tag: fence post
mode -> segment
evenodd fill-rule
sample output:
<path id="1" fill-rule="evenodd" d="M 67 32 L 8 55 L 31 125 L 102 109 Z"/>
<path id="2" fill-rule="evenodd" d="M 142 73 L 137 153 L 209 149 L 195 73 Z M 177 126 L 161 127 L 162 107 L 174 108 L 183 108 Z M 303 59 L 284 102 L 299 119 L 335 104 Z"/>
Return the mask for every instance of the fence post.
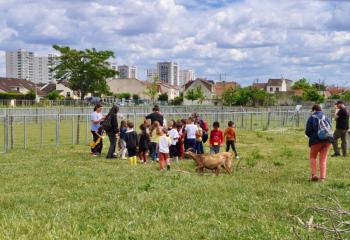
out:
<path id="1" fill-rule="evenodd" d="M 297 127 L 301 126 L 300 125 L 300 114 L 298 110 L 297 113 L 297 119 L 296 117 L 297 123 Z"/>
<path id="2" fill-rule="evenodd" d="M 13 116 L 11 116 L 10 119 L 10 129 L 11 139 L 10 146 L 12 150 L 14 147 L 14 136 L 13 121 Z"/>
<path id="3" fill-rule="evenodd" d="M 80 121 L 81 115 L 79 112 L 77 120 L 77 132 L 76 136 L 77 136 L 76 143 L 78 146 L 79 144 L 80 140 L 79 142 L 80 134 Z"/>
<path id="4" fill-rule="evenodd" d="M 41 116 L 40 121 L 40 145 L 42 148 L 43 144 L 43 116 Z"/>
<path id="5" fill-rule="evenodd" d="M 74 145 L 74 114 L 72 117 L 72 145 Z"/>
<path id="6" fill-rule="evenodd" d="M 24 117 L 24 149 L 28 148 L 27 147 L 27 119 L 25 115 Z"/>
<path id="7" fill-rule="evenodd" d="M 4 120 L 4 152 L 6 153 L 8 150 L 8 115 L 5 115 Z"/>
<path id="8" fill-rule="evenodd" d="M 272 112 L 268 111 L 268 115 L 267 124 L 267 128 L 270 128 L 271 120 L 271 113 Z"/>
<path id="9" fill-rule="evenodd" d="M 85 143 L 87 146 L 88 142 L 88 136 L 89 128 L 88 119 L 88 115 L 86 115 L 85 118 L 86 128 Z"/>
<path id="10" fill-rule="evenodd" d="M 244 128 L 244 112 L 241 112 L 241 128 Z"/>
<path id="11" fill-rule="evenodd" d="M 250 117 L 250 130 L 254 129 L 253 128 L 253 112 L 251 112 Z"/>
<path id="12" fill-rule="evenodd" d="M 56 146 L 59 146 L 60 140 L 59 142 L 60 135 L 59 137 L 60 127 L 60 114 L 58 113 L 56 117 Z"/>

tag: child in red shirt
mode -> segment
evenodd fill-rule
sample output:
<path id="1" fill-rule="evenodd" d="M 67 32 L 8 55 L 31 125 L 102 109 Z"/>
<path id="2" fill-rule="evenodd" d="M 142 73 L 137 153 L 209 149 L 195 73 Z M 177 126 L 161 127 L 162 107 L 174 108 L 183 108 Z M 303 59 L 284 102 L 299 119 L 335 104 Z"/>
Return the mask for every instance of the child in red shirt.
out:
<path id="1" fill-rule="evenodd" d="M 210 149 L 211 153 L 218 153 L 220 152 L 220 148 L 221 146 L 224 142 L 224 135 L 222 131 L 218 128 L 220 127 L 219 122 L 215 121 L 213 124 L 213 130 L 211 130 L 210 137 Z"/>

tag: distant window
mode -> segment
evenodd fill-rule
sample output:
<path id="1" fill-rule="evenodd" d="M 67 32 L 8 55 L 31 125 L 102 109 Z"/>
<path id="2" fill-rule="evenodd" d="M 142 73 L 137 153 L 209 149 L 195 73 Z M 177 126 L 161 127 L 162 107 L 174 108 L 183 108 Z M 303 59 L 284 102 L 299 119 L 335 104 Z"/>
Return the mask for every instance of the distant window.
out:
<path id="1" fill-rule="evenodd" d="M 271 86 L 270 88 L 270 92 L 273 92 L 273 88 Z"/>
<path id="2" fill-rule="evenodd" d="M 279 92 L 279 88 L 276 88 L 276 92 Z"/>
<path id="3" fill-rule="evenodd" d="M 70 92 L 67 92 L 66 95 L 66 97 L 70 97 Z"/>
<path id="4" fill-rule="evenodd" d="M 17 92 L 20 92 L 20 88 L 18 86 L 16 89 Z"/>

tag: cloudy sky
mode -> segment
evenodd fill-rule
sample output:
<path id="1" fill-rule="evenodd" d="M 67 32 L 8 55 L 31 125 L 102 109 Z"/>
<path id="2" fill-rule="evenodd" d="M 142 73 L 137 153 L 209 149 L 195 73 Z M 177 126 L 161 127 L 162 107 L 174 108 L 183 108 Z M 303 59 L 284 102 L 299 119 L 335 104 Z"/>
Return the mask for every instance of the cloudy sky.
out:
<path id="1" fill-rule="evenodd" d="M 257 79 L 261 82 L 269 78 L 282 76 L 294 80 L 304 76 L 313 82 L 321 80 L 329 84 L 342 85 L 350 85 L 350 1 L 342 0 L 189 0 L 38 0 L 0 0 L 0 76 L 5 76 L 5 51 L 23 48 L 41 54 L 52 53 L 52 44 L 68 45 L 75 48 L 86 48 L 109 49 L 115 52 L 117 64 L 131 64 L 139 67 L 140 77 L 144 77 L 146 69 L 154 67 L 157 61 L 172 60 L 177 61 L 181 67 L 194 69 L 198 75 L 209 79 L 218 80 L 220 74 L 227 80 L 235 80 L 246 86 Z"/>

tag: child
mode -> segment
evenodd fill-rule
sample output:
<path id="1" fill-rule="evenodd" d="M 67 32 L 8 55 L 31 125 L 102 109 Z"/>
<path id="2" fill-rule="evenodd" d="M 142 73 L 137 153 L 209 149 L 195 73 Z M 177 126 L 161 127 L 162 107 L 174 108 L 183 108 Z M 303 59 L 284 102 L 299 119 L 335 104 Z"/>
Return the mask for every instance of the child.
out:
<path id="1" fill-rule="evenodd" d="M 169 121 L 168 126 L 168 133 L 171 140 L 171 145 L 169 151 L 170 149 L 170 160 L 174 161 L 175 159 L 176 163 L 178 161 L 178 157 L 177 144 L 179 138 L 179 134 L 177 130 L 177 129 L 174 128 L 174 121 Z"/>
<path id="2" fill-rule="evenodd" d="M 202 128 L 201 128 L 199 123 L 197 123 L 196 140 L 196 145 L 195 149 L 197 154 L 204 154 L 203 143 L 203 132 Z"/>
<path id="3" fill-rule="evenodd" d="M 194 152 L 196 145 L 196 135 L 197 127 L 194 123 L 194 121 L 192 117 L 189 117 L 187 121 L 186 128 L 185 126 L 186 138 L 186 143 L 185 150 L 190 149 L 192 149 Z"/>
<path id="4" fill-rule="evenodd" d="M 125 155 L 126 155 L 127 150 L 126 147 L 126 143 L 125 139 L 127 130 L 127 122 L 124 120 L 121 121 L 120 132 L 119 144 L 120 150 L 120 156 L 122 160 L 126 159 Z"/>
<path id="5" fill-rule="evenodd" d="M 226 139 L 226 152 L 229 152 L 231 146 L 232 149 L 235 154 L 235 158 L 238 159 L 239 159 L 235 146 L 236 138 L 236 130 L 234 126 L 234 122 L 233 121 L 229 121 L 228 124 L 228 128 L 225 129 L 224 135 Z"/>
<path id="6" fill-rule="evenodd" d="M 158 159 L 157 148 L 159 141 L 159 139 L 161 135 L 161 129 L 160 125 L 158 121 L 154 121 L 150 129 L 150 152 L 152 160 L 153 161 L 157 161 Z"/>
<path id="7" fill-rule="evenodd" d="M 150 137 L 146 130 L 146 126 L 145 124 L 141 124 L 140 128 L 141 132 L 139 140 L 139 157 L 141 161 L 141 163 L 146 163 L 147 157 L 147 153 L 149 149 L 150 141 Z"/>
<path id="8" fill-rule="evenodd" d="M 169 149 L 170 144 L 171 146 L 171 141 L 169 137 L 165 134 L 167 134 L 167 130 L 164 128 L 163 127 L 161 134 L 162 134 L 159 139 L 158 149 L 159 151 L 159 155 L 160 171 L 164 171 L 164 166 L 166 162 L 168 172 L 170 170 Z"/>
<path id="9" fill-rule="evenodd" d="M 137 156 L 137 151 L 138 141 L 137 134 L 134 130 L 134 125 L 132 122 L 128 122 L 127 125 L 128 128 L 126 134 L 125 138 L 126 146 L 128 153 L 128 161 L 130 165 L 137 165 L 137 159 L 136 154 Z"/>
<path id="10" fill-rule="evenodd" d="M 94 137 L 94 140 L 91 144 L 90 142 L 90 146 L 93 153 L 92 155 L 95 156 L 97 156 L 97 154 L 101 154 L 103 138 L 104 131 L 102 127 L 99 127 L 97 131 L 94 131 L 94 135 L 95 137 L 96 134 L 97 138 Z"/>
<path id="11" fill-rule="evenodd" d="M 178 155 L 182 160 L 184 157 L 184 135 L 185 137 L 183 130 L 182 122 L 181 121 L 177 121 L 176 127 L 178 132 L 179 138 L 178 137 L 177 148 Z"/>
<path id="12" fill-rule="evenodd" d="M 223 132 L 218 128 L 220 127 L 219 122 L 215 121 L 213 124 L 213 129 L 210 134 L 210 145 L 211 153 L 218 153 L 220 152 L 220 148 L 224 141 L 224 137 Z"/>

